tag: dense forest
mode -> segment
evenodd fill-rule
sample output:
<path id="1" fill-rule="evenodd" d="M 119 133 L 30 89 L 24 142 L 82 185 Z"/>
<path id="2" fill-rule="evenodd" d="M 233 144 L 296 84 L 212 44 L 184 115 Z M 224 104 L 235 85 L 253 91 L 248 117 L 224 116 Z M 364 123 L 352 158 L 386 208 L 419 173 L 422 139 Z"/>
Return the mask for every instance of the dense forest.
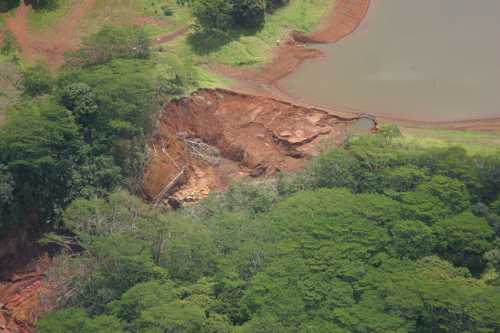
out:
<path id="1" fill-rule="evenodd" d="M 40 322 L 39 332 L 427 332 L 498 332 L 500 328 L 500 265 L 500 215 L 499 184 L 500 158 L 496 156 L 469 156 L 463 149 L 421 149 L 387 141 L 387 137 L 377 136 L 353 139 L 343 148 L 332 151 L 315 160 L 305 172 L 281 176 L 278 180 L 235 184 L 225 193 L 214 194 L 196 206 L 176 212 L 164 212 L 121 190 L 101 198 L 77 199 L 64 211 L 64 222 L 84 249 L 82 254 L 63 259 L 62 271 L 53 271 L 65 308 L 49 315 Z M 48 240 L 69 244 L 73 239 L 52 235 Z"/>
<path id="2" fill-rule="evenodd" d="M 198 204 L 175 211 L 146 203 L 139 197 L 142 171 L 147 159 L 145 145 L 156 115 L 166 98 L 183 93 L 193 87 L 194 73 L 172 65 L 156 72 L 147 33 L 138 28 L 108 26 L 83 40 L 81 49 L 69 55 L 68 63 L 57 76 L 40 64 L 25 68 L 20 83 L 24 96 L 8 110 L 7 121 L 0 126 L 0 234 L 29 223 L 39 234 L 46 233 L 41 242 L 62 248 L 48 277 L 56 288 L 58 309 L 39 320 L 39 333 L 140 333 L 188 333 L 399 332 L 472 332 L 500 333 L 500 155 L 471 155 L 462 148 L 426 148 L 402 143 L 394 126 L 382 127 L 378 134 L 349 138 L 343 147 L 329 151 L 312 161 L 305 171 L 252 182 L 235 183 L 224 193 L 214 193 Z M 202 29 L 223 29 L 236 23 L 258 27 L 264 15 L 288 1 L 197 1 L 189 1 Z M 216 4 L 232 4 L 208 14 Z"/>

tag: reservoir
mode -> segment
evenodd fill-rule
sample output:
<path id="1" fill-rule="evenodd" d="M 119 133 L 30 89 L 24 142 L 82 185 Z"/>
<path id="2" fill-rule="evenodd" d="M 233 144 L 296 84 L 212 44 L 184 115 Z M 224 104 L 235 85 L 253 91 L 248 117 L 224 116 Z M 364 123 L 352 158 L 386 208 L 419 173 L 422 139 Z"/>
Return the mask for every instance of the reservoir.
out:
<path id="1" fill-rule="evenodd" d="M 294 72 L 280 82 L 281 88 L 288 94 L 305 102 L 325 107 L 366 113 L 398 119 L 429 121 L 451 121 L 494 118 L 500 117 L 500 0 L 373 0 L 364 22 L 354 33 L 334 44 L 313 45 L 325 53 L 325 59 L 307 61 Z"/>

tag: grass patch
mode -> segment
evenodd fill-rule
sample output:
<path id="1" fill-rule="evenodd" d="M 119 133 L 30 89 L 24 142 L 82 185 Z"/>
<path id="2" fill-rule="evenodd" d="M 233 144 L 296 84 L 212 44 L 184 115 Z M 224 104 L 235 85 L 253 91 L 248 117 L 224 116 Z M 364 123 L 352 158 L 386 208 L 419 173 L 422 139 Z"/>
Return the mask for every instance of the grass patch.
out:
<path id="1" fill-rule="evenodd" d="M 4 55 L 0 53 L 0 121 L 0 125 L 5 119 L 6 111 L 11 104 L 15 102 L 20 94 L 20 92 L 15 84 L 21 79 L 21 74 L 19 66 L 15 63 L 12 55 Z"/>
<path id="2" fill-rule="evenodd" d="M 279 9 L 271 15 L 267 16 L 263 26 L 258 32 L 241 30 L 234 30 L 228 33 L 226 37 L 229 42 L 222 41 L 220 47 L 203 54 L 192 42 L 187 45 L 198 60 L 205 63 L 220 63 L 233 66 L 253 65 L 254 66 L 262 65 L 271 59 L 272 49 L 276 46 L 276 42 L 282 37 L 286 30 L 290 29 L 308 32 L 316 27 L 329 9 L 333 6 L 335 2 L 331 0 L 294 0 L 289 5 Z"/>
<path id="3" fill-rule="evenodd" d="M 154 54 L 154 58 L 156 65 L 155 73 L 156 73 L 172 80 L 177 77 L 181 81 L 185 91 L 180 94 L 188 94 L 197 89 L 202 88 L 212 88 L 228 86 L 230 82 L 227 80 L 207 70 L 194 62 L 192 58 L 184 54 L 174 47 L 170 49 L 165 46 L 160 46 Z M 173 52 L 170 50 L 176 50 Z"/>
<path id="4" fill-rule="evenodd" d="M 93 7 L 87 15 L 83 27 L 86 30 L 82 32 L 86 35 L 98 31 L 102 26 L 107 24 L 114 25 L 124 25 L 137 24 L 141 22 L 141 18 L 152 18 L 159 24 L 151 23 L 146 24 L 145 28 L 149 36 L 154 37 L 173 31 L 187 24 L 190 20 L 190 11 L 187 7 L 179 6 L 174 0 L 97 0 Z M 171 10 L 172 15 L 166 16 L 163 9 L 167 5 Z"/>
<path id="5" fill-rule="evenodd" d="M 51 10 L 31 10 L 28 15 L 29 28 L 35 30 L 40 30 L 54 28 L 62 17 L 66 15 L 74 4 L 80 0 L 58 0 L 56 8 Z"/>
<path id="6" fill-rule="evenodd" d="M 404 135 L 404 141 L 406 143 L 423 147 L 446 147 L 459 145 L 464 147 L 470 154 L 489 153 L 499 152 L 500 144 L 500 132 L 473 131 L 457 130 L 425 129 L 421 128 L 401 128 Z"/>

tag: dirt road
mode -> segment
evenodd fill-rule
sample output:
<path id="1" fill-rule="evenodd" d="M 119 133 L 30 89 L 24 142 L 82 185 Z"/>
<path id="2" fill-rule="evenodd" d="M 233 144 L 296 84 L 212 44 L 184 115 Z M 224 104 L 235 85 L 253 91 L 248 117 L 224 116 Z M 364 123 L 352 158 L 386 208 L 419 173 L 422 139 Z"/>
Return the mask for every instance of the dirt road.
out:
<path id="1" fill-rule="evenodd" d="M 33 10 L 31 6 L 27 4 L 23 1 L 17 10 L 15 15 L 11 17 L 7 17 L 5 23 L 7 28 L 13 35 L 21 49 L 23 55 L 27 60 L 31 62 L 39 60 L 46 62 L 51 69 L 56 69 L 64 64 L 64 56 L 67 51 L 76 50 L 80 44 L 81 36 L 79 32 L 79 27 L 88 11 L 93 5 L 96 0 L 82 0 L 77 2 L 57 25 L 53 28 L 42 31 L 32 31 L 29 27 L 28 14 Z"/>

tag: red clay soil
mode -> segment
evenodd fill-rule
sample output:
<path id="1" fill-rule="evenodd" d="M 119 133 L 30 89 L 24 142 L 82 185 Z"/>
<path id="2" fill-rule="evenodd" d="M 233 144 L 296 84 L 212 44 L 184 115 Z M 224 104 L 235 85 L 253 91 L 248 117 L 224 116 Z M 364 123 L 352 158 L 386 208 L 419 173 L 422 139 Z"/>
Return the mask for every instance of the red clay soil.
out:
<path id="1" fill-rule="evenodd" d="M 0 332 L 5 333 L 31 333 L 35 331 L 35 326 L 38 319 L 42 314 L 51 310 L 53 302 L 50 301 L 51 288 L 44 274 L 51 260 L 46 257 L 33 261 L 31 265 L 25 267 L 24 272 L 19 274 L 13 274 L 7 279 L 0 281 Z"/>
<path id="2" fill-rule="evenodd" d="M 289 32 L 280 44 L 276 49 L 272 61 L 266 65 L 261 70 L 243 69 L 226 66 L 216 66 L 214 70 L 228 77 L 233 79 L 237 82 L 232 88 L 239 90 L 246 91 L 257 94 L 265 94 L 281 98 L 286 97 L 279 88 L 277 83 L 292 72 L 301 64 L 306 60 L 324 57 L 322 52 L 318 50 L 306 47 L 304 44 L 334 43 L 349 35 L 355 31 L 366 17 L 371 1 L 369 0 L 337 0 L 332 12 L 327 16 L 319 30 L 310 34 L 306 34 L 294 31 Z"/>
<path id="3" fill-rule="evenodd" d="M 55 70 L 62 66 L 65 61 L 65 52 L 72 51 L 78 49 L 82 36 L 80 26 L 85 16 L 94 4 L 96 0 L 81 0 L 76 3 L 65 17 L 55 27 L 45 31 L 30 31 L 29 27 L 28 16 L 32 9 L 30 5 L 24 2 L 19 7 L 16 12 L 15 16 L 6 18 L 6 26 L 13 35 L 21 49 L 24 58 L 30 62 L 41 60 L 47 63 L 49 67 Z M 154 24 L 163 27 L 167 25 L 164 21 L 149 17 L 137 17 L 133 23 L 137 25 Z M 187 32 L 189 27 L 183 27 L 182 29 L 158 38 L 155 42 L 159 44 L 169 41 Z"/>
<path id="4" fill-rule="evenodd" d="M 189 97 L 170 102 L 164 109 L 160 116 L 157 131 L 152 137 L 149 147 L 150 160 L 144 178 L 144 191 L 147 198 L 156 202 L 169 198 L 177 202 L 195 201 L 215 188 L 224 188 L 233 179 L 249 176 L 254 177 L 275 175 L 279 171 L 293 171 L 302 168 L 308 159 L 320 153 L 320 143 L 335 145 L 342 144 L 350 126 L 360 118 L 334 115 L 324 110 L 299 106 L 268 97 L 249 95 L 221 89 L 211 90 L 205 89 L 194 93 Z"/>
<path id="5" fill-rule="evenodd" d="M 157 44 L 161 44 L 169 42 L 185 34 L 189 31 L 190 27 L 191 26 L 185 26 L 175 31 L 158 37 L 154 39 L 154 43 Z"/>
<path id="6" fill-rule="evenodd" d="M 53 69 L 59 68 L 64 62 L 64 54 L 68 51 L 77 49 L 80 43 L 79 26 L 88 11 L 93 5 L 96 0 L 81 0 L 76 3 L 68 14 L 54 28 L 47 31 L 41 32 L 30 31 L 28 19 L 29 12 L 33 9 L 24 0 L 17 10 L 15 16 L 7 18 L 5 23 L 8 29 L 13 35 L 21 49 L 23 55 L 27 60 L 32 62 L 40 59 L 44 61 Z"/>

